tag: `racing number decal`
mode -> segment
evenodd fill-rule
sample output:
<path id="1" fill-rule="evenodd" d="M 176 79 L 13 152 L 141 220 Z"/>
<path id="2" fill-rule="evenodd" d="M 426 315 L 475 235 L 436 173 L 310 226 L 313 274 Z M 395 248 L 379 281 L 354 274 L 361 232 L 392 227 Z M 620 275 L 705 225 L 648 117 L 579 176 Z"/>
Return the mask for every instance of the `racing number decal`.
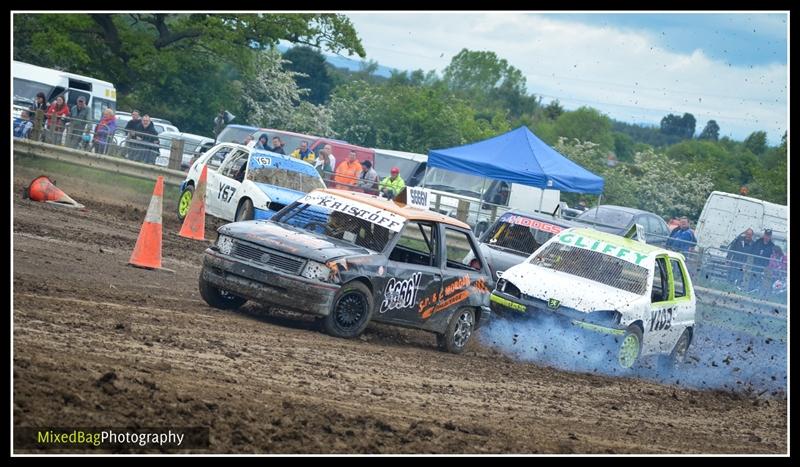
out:
<path id="1" fill-rule="evenodd" d="M 671 326 L 671 323 L 673 319 L 673 312 L 674 310 L 671 306 L 670 308 L 662 309 L 651 310 L 651 320 L 650 331 L 668 330 Z"/>
<path id="2" fill-rule="evenodd" d="M 220 185 L 218 195 L 218 199 L 221 199 L 226 202 L 230 202 L 231 201 L 236 190 L 237 189 L 220 181 Z"/>
<path id="3" fill-rule="evenodd" d="M 410 190 L 410 195 L 412 199 L 413 204 L 424 206 L 428 206 L 427 197 L 427 192 L 420 190 Z"/>

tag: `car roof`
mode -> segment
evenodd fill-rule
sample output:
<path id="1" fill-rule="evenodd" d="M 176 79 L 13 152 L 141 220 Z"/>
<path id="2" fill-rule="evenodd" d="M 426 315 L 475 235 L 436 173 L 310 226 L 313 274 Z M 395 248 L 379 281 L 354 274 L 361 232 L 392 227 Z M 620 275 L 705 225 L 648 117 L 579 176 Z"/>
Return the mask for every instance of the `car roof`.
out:
<path id="1" fill-rule="evenodd" d="M 447 224 L 453 226 L 469 230 L 471 229 L 467 224 L 451 217 L 431 211 L 408 207 L 408 206 L 384 199 L 379 196 L 336 189 L 326 189 L 322 190 L 315 190 L 339 196 L 367 204 L 394 213 L 412 221 L 417 220 L 428 221 Z"/>
<path id="2" fill-rule="evenodd" d="M 376 154 L 382 154 L 401 158 L 411 160 L 417 162 L 427 162 L 429 156 L 423 154 L 401 151 L 386 149 L 373 148 Z"/>
<path id="3" fill-rule="evenodd" d="M 684 258 L 681 254 L 673 251 L 651 245 L 643 242 L 597 230 L 580 227 L 563 230 L 559 235 L 563 235 L 566 233 L 574 233 L 595 240 L 599 240 L 619 245 L 636 252 L 650 256 L 662 254 L 666 254 L 670 256 Z"/>
<path id="4" fill-rule="evenodd" d="M 585 212 L 587 212 L 592 210 L 596 208 L 603 209 L 607 208 L 611 210 L 615 210 L 629 213 L 634 214 L 651 214 L 660 217 L 655 214 L 651 212 L 635 208 L 628 207 L 624 206 L 610 205 L 602 205 L 590 209 Z"/>
<path id="5" fill-rule="evenodd" d="M 516 209 L 512 209 L 502 215 L 509 214 L 522 216 L 546 222 L 567 228 L 581 226 L 586 224 L 572 221 L 567 219 L 555 217 L 549 214 L 541 213 L 534 213 Z"/>

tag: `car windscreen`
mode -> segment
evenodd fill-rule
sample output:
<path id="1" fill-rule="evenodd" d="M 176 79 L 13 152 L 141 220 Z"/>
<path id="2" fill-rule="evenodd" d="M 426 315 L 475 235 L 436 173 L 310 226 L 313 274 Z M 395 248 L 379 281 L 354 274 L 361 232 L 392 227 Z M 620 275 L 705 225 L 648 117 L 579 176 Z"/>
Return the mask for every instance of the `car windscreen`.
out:
<path id="1" fill-rule="evenodd" d="M 484 178 L 468 174 L 450 171 L 438 168 L 428 167 L 427 172 L 422 182 L 422 186 L 433 189 L 445 191 L 465 196 L 480 198 L 483 189 L 490 184 Z"/>
<path id="2" fill-rule="evenodd" d="M 591 209 L 584 212 L 577 217 L 578 220 L 621 228 L 627 227 L 634 218 L 634 214 L 610 208 L 601 207 Z"/>
<path id="3" fill-rule="evenodd" d="M 530 264 L 576 276 L 639 295 L 643 295 L 647 292 L 648 278 L 648 272 L 646 268 L 614 256 L 554 241 L 538 252 L 529 260 Z"/>
<path id="4" fill-rule="evenodd" d="M 287 188 L 305 193 L 326 187 L 318 172 L 307 164 L 290 158 L 286 158 L 266 152 L 256 152 L 250 156 L 246 178 L 254 182 Z"/>
<path id="5" fill-rule="evenodd" d="M 393 167 L 397 167 L 400 171 L 400 176 L 407 181 L 411 179 L 420 163 L 420 162 L 404 158 L 376 152 L 376 160 L 375 164 L 377 173 L 381 179 L 390 176 L 390 172 Z"/>
<path id="6" fill-rule="evenodd" d="M 293 226 L 300 229 L 332 238 L 380 253 L 398 234 L 405 223 L 405 218 L 373 206 L 321 192 L 312 192 L 286 207 L 273 217 L 272 221 Z"/>
<path id="7" fill-rule="evenodd" d="M 227 126 L 220 132 L 217 138 L 217 143 L 224 142 L 231 142 L 240 144 L 244 142 L 245 137 L 252 133 L 252 129 L 248 128 L 243 128 Z"/>
<path id="8" fill-rule="evenodd" d="M 527 256 L 535 251 L 555 234 L 564 229 L 559 226 L 524 216 L 512 214 L 504 214 L 483 237 L 483 242 L 491 246 L 516 252 Z"/>

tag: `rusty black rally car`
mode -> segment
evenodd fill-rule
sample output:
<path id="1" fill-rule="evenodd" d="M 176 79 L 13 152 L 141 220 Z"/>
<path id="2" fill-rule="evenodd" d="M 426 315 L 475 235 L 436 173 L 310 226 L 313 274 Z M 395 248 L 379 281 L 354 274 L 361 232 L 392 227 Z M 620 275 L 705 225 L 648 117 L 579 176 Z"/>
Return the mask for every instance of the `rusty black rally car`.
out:
<path id="1" fill-rule="evenodd" d="M 463 350 L 474 330 L 489 320 L 489 270 L 470 228 L 456 219 L 371 195 L 327 189 L 313 191 L 280 211 L 272 219 L 231 223 L 220 227 L 217 242 L 206 251 L 199 284 L 202 297 L 211 306 L 223 309 L 235 309 L 250 299 L 267 305 L 319 316 L 326 332 L 337 337 L 351 338 L 360 335 L 371 320 L 434 332 L 442 350 L 458 353 Z"/>

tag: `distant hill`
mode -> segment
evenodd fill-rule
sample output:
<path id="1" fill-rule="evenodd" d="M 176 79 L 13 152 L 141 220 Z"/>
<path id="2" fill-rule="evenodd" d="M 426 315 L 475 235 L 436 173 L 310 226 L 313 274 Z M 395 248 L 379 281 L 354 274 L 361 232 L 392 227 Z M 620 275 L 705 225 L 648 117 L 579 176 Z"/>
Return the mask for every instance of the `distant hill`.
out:
<path id="1" fill-rule="evenodd" d="M 365 61 L 352 59 L 338 55 L 329 54 L 322 52 L 322 53 L 325 58 L 327 63 L 336 68 L 341 68 L 350 71 L 358 71 L 362 69 L 361 64 Z M 385 66 L 379 65 L 377 69 L 373 74 L 382 77 L 387 78 L 391 76 L 391 68 Z M 282 54 L 291 47 L 283 45 L 278 45 L 278 49 Z"/>

